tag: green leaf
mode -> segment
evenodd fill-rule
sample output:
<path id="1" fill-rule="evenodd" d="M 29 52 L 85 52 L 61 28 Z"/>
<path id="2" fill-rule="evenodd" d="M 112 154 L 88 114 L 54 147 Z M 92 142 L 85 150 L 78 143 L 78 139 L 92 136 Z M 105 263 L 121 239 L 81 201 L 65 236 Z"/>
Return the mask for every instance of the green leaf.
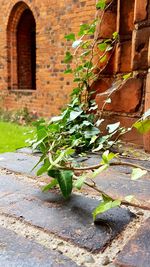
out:
<path id="1" fill-rule="evenodd" d="M 118 122 L 116 123 L 107 125 L 108 132 L 111 133 L 112 133 L 118 129 L 120 125 L 120 122 Z"/>
<path id="2" fill-rule="evenodd" d="M 140 178 L 146 174 L 147 174 L 147 171 L 145 170 L 143 170 L 139 168 L 135 168 L 132 170 L 131 179 L 132 180 L 136 180 Z"/>
<path id="3" fill-rule="evenodd" d="M 88 24 L 83 24 L 80 26 L 80 30 L 78 34 L 80 36 L 86 34 L 88 29 L 90 28 L 90 25 Z"/>
<path id="4" fill-rule="evenodd" d="M 57 179 L 58 182 L 62 193 L 64 198 L 66 199 L 69 198 L 70 194 L 71 194 L 73 185 L 72 181 L 73 173 L 72 171 L 68 171 L 64 170 L 65 171 L 61 171 L 60 170 L 59 175 Z"/>
<path id="5" fill-rule="evenodd" d="M 67 51 L 64 59 L 64 63 L 66 63 L 66 64 L 71 62 L 73 58 L 73 57 L 69 51 Z"/>
<path id="6" fill-rule="evenodd" d="M 57 179 L 60 174 L 60 170 L 52 169 L 50 170 L 48 170 L 48 174 L 49 176 L 54 178 Z"/>
<path id="7" fill-rule="evenodd" d="M 137 122 L 133 124 L 133 127 L 137 129 L 139 133 L 143 134 L 149 132 L 150 130 L 150 119 L 144 119 L 146 120 L 138 121 Z"/>
<path id="8" fill-rule="evenodd" d="M 106 164 L 109 165 L 109 162 L 118 155 L 116 154 L 115 154 L 112 152 L 109 153 L 109 150 L 106 150 L 102 155 L 102 164 Z"/>
<path id="9" fill-rule="evenodd" d="M 107 56 L 105 54 L 100 60 L 101 63 L 103 63 L 107 60 Z"/>
<path id="10" fill-rule="evenodd" d="M 37 176 L 39 176 L 43 174 L 44 173 L 46 173 L 50 165 L 49 159 L 47 157 L 44 161 L 44 163 L 42 167 L 37 171 Z"/>
<path id="11" fill-rule="evenodd" d="M 112 208 L 119 206 L 120 206 L 121 202 L 120 200 L 113 200 L 115 201 L 110 200 L 106 200 L 106 201 L 101 202 L 98 207 L 94 210 L 92 214 L 93 214 L 93 220 L 95 220 L 97 215 L 105 212 Z"/>
<path id="12" fill-rule="evenodd" d="M 86 180 L 86 176 L 84 175 L 83 175 L 79 177 L 77 181 L 75 181 L 74 186 L 76 188 L 79 190 L 81 189 L 84 184 L 85 180 Z"/>
<path id="13" fill-rule="evenodd" d="M 113 39 L 118 39 L 119 35 L 118 32 L 114 32 L 113 35 Z"/>
<path id="14" fill-rule="evenodd" d="M 69 33 L 71 34 L 65 35 L 65 39 L 69 40 L 67 41 L 73 40 L 71 41 L 75 41 L 75 34 L 73 33 Z"/>
<path id="15" fill-rule="evenodd" d="M 85 138 L 92 138 L 94 136 L 99 134 L 100 132 L 100 130 L 99 129 L 95 127 L 91 127 L 90 129 L 84 132 Z"/>
<path id="16" fill-rule="evenodd" d="M 83 113 L 82 109 L 81 111 L 72 111 L 70 112 L 70 116 L 69 121 L 73 121 L 74 120 L 78 117 Z"/>
<path id="17" fill-rule="evenodd" d="M 107 46 L 108 45 L 104 42 L 99 44 L 98 45 L 99 50 L 103 52 L 104 51 L 106 50 Z"/>
<path id="18" fill-rule="evenodd" d="M 97 2 L 96 7 L 98 9 L 100 9 L 104 10 L 106 6 L 106 0 L 98 0 L 98 4 Z"/>
<path id="19" fill-rule="evenodd" d="M 69 74 L 73 72 L 71 68 L 69 68 L 65 70 L 64 73 L 65 74 Z"/>
<path id="20" fill-rule="evenodd" d="M 51 183 L 48 184 L 42 188 L 42 191 L 45 192 L 55 187 L 58 183 L 57 179 L 53 179 L 51 182 Z"/>
<path id="21" fill-rule="evenodd" d="M 94 178 L 98 176 L 96 175 L 98 175 L 102 172 L 106 170 L 108 167 L 108 165 L 106 164 L 102 166 L 93 172 L 91 178 Z"/>
<path id="22" fill-rule="evenodd" d="M 132 74 L 133 73 L 129 73 L 123 76 L 123 80 L 126 80 L 130 78 Z"/>

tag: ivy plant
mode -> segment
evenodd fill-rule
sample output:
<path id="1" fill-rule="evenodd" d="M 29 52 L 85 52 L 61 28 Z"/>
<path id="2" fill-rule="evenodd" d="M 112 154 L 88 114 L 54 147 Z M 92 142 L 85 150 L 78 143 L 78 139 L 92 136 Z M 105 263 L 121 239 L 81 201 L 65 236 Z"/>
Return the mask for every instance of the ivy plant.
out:
<path id="1" fill-rule="evenodd" d="M 64 63 L 66 67 L 64 75 L 72 74 L 74 86 L 70 98 L 70 103 L 64 108 L 59 116 L 54 117 L 48 122 L 42 119 L 36 122 L 37 132 L 36 140 L 34 141 L 33 148 L 37 148 L 41 151 L 42 155 L 38 163 L 43 163 L 36 174 L 41 175 L 46 172 L 52 178 L 51 182 L 43 188 L 43 192 L 56 187 L 60 188 L 62 194 L 65 199 L 69 198 L 74 188 L 80 190 L 84 184 L 98 191 L 102 198 L 102 200 L 99 205 L 93 212 L 93 220 L 99 214 L 122 204 L 136 205 L 130 201 L 132 200 L 131 196 L 123 200 L 115 199 L 108 195 L 96 186 L 94 179 L 98 174 L 104 171 L 111 166 L 119 164 L 132 165 L 125 162 L 121 163 L 118 154 L 112 152 L 112 147 L 116 145 L 122 135 L 129 131 L 134 127 L 142 133 L 150 130 L 150 110 L 144 116 L 129 129 L 120 126 L 120 122 L 104 126 L 105 122 L 103 115 L 103 110 L 106 103 L 111 103 L 111 92 L 104 103 L 100 116 L 97 115 L 97 105 L 94 99 L 93 83 L 98 79 L 106 67 L 114 51 L 116 45 L 120 37 L 116 31 L 111 38 L 103 40 L 97 38 L 95 33 L 97 25 L 101 24 L 104 13 L 111 5 L 113 1 L 109 1 L 107 5 L 106 0 L 97 0 L 96 9 L 101 9 L 101 18 L 93 20 L 91 24 L 82 24 L 77 35 L 71 32 L 65 36 L 66 42 L 72 43 L 72 49 L 65 51 Z M 81 156 L 83 156 L 90 152 L 99 152 L 101 155 L 99 164 L 95 166 L 83 166 L 78 159 Z M 146 170 L 133 165 L 132 180 L 136 180 L 146 173 Z M 126 74 L 117 84 L 117 89 L 133 74 Z"/>

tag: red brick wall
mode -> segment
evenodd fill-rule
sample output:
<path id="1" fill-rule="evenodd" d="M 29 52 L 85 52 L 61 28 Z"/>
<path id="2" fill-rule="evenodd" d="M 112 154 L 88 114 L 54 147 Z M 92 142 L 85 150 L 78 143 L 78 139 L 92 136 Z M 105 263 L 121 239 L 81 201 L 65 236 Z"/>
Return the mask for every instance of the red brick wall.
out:
<path id="1" fill-rule="evenodd" d="M 53 0 L 32 0 L 34 1 L 25 0 L 24 3 L 14 0 L 0 0 L 0 7 L 1 5 L 0 16 L 0 106 L 10 109 L 20 109 L 25 107 L 41 116 L 50 116 L 58 114 L 61 108 L 68 102 L 70 93 L 72 89 L 72 80 L 71 75 L 65 77 L 63 73 L 66 67 L 63 62 L 64 54 L 67 49 L 68 44 L 65 42 L 64 35 L 72 31 L 74 32 L 78 32 L 81 22 L 89 22 L 95 18 L 95 0 L 64 0 L 59 1 Z M 17 90 L 13 90 L 18 88 L 17 67 L 14 63 L 10 65 L 10 60 L 8 61 L 10 49 L 14 50 L 12 52 L 15 63 L 17 54 L 15 50 L 15 35 L 13 31 L 15 29 L 21 15 L 25 9 L 27 4 L 33 13 L 36 23 L 36 90 Z M 13 7 L 19 2 L 19 8 L 14 10 Z M 10 47 L 10 37 L 14 45 Z M 8 31 L 12 33 L 7 35 Z"/>
<path id="2" fill-rule="evenodd" d="M 90 22 L 95 16 L 95 0 L 63 0 L 59 1 L 53 0 L 38 0 L 19 2 L 17 10 L 13 8 L 18 1 L 14 0 L 0 0 L 1 9 L 0 24 L 0 102 L 1 106 L 9 109 L 19 109 L 25 107 L 41 116 L 52 116 L 58 114 L 63 105 L 68 102 L 69 97 L 72 87 L 72 76 L 64 76 L 63 72 L 65 68 L 63 61 L 65 51 L 68 45 L 64 40 L 64 35 L 70 32 L 77 32 L 81 23 Z M 114 0 L 114 4 L 106 11 L 100 35 L 99 28 L 97 28 L 97 33 L 99 37 L 107 38 L 111 37 L 114 31 L 118 31 L 120 35 L 120 41 L 106 69 L 104 70 L 103 75 L 94 85 L 97 90 L 96 100 L 100 109 L 104 100 L 108 88 L 110 88 L 114 78 L 128 72 L 133 71 L 134 77 L 125 83 L 120 90 L 112 96 L 112 103 L 105 106 L 105 115 L 108 122 L 119 121 L 128 126 L 140 117 L 144 109 L 150 108 L 150 100 L 149 93 L 150 80 L 149 75 L 147 75 L 150 62 L 148 58 L 148 53 L 150 30 L 150 1 L 146 0 Z M 17 54 L 15 40 L 15 34 L 14 30 L 22 13 L 26 9 L 27 5 L 33 13 L 36 24 L 36 90 L 23 90 L 18 86 L 17 67 L 15 63 Z M 150 135 L 145 135 L 143 143 L 143 137 L 134 132 L 127 137 L 127 140 L 143 145 L 150 150 Z M 13 58 L 9 57 L 13 54 Z"/>
<path id="3" fill-rule="evenodd" d="M 146 0 L 114 0 L 114 4 L 107 11 L 104 18 L 106 21 L 103 26 L 104 32 L 102 32 L 102 37 L 109 39 L 114 31 L 119 31 L 120 41 L 116 48 L 109 64 L 96 84 L 97 93 L 96 100 L 100 109 L 101 109 L 108 95 L 107 89 L 111 88 L 112 77 L 119 77 L 130 72 L 133 72 L 133 78 L 130 78 L 126 83 L 122 85 L 120 89 L 111 95 L 111 103 L 106 105 L 104 114 L 106 118 L 107 122 L 120 121 L 129 128 L 133 122 L 137 120 L 146 109 L 150 108 L 149 88 L 150 86 L 149 74 L 147 78 L 149 64 L 148 60 L 148 52 L 150 32 L 150 1 Z M 150 134 L 145 135 L 144 138 L 135 131 L 132 131 L 126 138 L 126 140 L 136 143 L 145 147 L 145 149 L 150 151 Z"/>

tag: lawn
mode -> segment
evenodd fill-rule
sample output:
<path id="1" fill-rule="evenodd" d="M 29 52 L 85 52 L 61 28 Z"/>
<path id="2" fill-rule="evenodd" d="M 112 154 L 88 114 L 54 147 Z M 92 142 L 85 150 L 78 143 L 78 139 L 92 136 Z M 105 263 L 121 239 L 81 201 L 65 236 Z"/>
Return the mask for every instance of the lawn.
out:
<path id="1" fill-rule="evenodd" d="M 0 121 L 0 153 L 7 152 L 15 151 L 16 149 L 21 148 L 27 146 L 29 146 L 29 143 L 26 142 L 26 140 L 33 137 L 34 135 L 34 128 L 29 126 L 24 126 L 18 125 L 14 123 L 4 122 Z"/>

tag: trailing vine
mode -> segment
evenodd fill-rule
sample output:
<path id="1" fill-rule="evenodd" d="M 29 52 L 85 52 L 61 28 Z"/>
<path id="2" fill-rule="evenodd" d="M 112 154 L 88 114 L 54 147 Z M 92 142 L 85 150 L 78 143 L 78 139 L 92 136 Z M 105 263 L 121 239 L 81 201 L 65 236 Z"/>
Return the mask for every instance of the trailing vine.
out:
<path id="1" fill-rule="evenodd" d="M 73 32 L 65 36 L 66 41 L 72 43 L 72 47 L 71 51 L 66 51 L 64 62 L 66 65 L 65 75 L 70 73 L 73 77 L 74 87 L 72 91 L 70 103 L 66 107 L 59 116 L 54 117 L 48 122 L 42 119 L 36 122 L 37 132 L 36 142 L 34 140 L 33 148 L 39 148 L 42 154 L 41 158 L 37 165 L 43 163 L 36 174 L 41 175 L 47 172 L 52 179 L 50 183 L 43 188 L 43 192 L 59 186 L 64 198 L 69 198 L 74 188 L 80 190 L 82 186 L 86 185 L 94 189 L 101 195 L 102 199 L 99 205 L 93 212 L 93 217 L 95 221 L 97 214 L 104 212 L 109 209 L 121 205 L 121 203 L 125 205 L 138 206 L 132 200 L 130 195 L 125 200 L 114 199 L 98 188 L 94 181 L 94 179 L 97 175 L 111 166 L 118 165 L 127 165 L 133 168 L 132 175 L 132 179 L 136 180 L 150 170 L 146 170 L 141 167 L 125 162 L 121 162 L 118 154 L 111 151 L 112 147 L 119 142 L 120 136 L 130 131 L 135 126 L 142 134 L 150 129 L 150 111 L 144 114 L 143 117 L 130 128 L 121 127 L 119 122 L 107 125 L 104 131 L 104 125 L 103 110 L 107 102 L 111 104 L 111 96 L 113 92 L 112 90 L 104 104 L 100 116 L 97 115 L 97 105 L 94 99 L 95 92 L 92 85 L 97 81 L 107 65 L 114 51 L 116 45 L 119 40 L 118 32 L 114 32 L 111 38 L 103 40 L 96 37 L 96 32 L 97 24 L 100 30 L 105 11 L 109 8 L 113 0 L 107 4 L 105 0 L 99 0 L 96 5 L 96 8 L 101 9 L 101 17 L 96 19 L 90 24 L 81 24 L 77 37 Z M 100 164 L 93 166 L 85 166 L 76 159 L 90 152 L 100 152 Z M 117 86 L 116 90 L 133 74 L 129 74 L 122 77 Z"/>

